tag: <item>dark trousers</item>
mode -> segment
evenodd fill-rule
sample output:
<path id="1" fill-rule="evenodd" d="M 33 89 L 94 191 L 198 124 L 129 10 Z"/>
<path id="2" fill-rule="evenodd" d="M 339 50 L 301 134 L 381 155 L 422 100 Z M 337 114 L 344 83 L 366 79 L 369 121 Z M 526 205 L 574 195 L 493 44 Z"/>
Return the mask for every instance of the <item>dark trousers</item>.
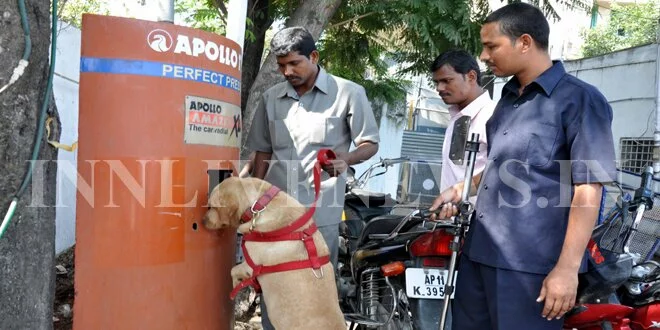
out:
<path id="1" fill-rule="evenodd" d="M 563 318 L 549 321 L 541 316 L 544 304 L 536 302 L 546 275 L 527 273 L 490 267 L 470 260 L 465 256 L 461 256 L 459 263 L 455 296 L 453 307 L 453 330 L 515 330 L 519 329 L 540 330 L 562 330 Z"/>

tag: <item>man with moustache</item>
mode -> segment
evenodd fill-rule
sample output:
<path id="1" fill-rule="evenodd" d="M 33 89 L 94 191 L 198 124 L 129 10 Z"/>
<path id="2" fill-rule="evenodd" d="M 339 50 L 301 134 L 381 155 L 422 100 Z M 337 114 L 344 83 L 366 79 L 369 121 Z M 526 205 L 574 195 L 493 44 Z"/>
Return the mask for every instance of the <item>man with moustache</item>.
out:
<path id="1" fill-rule="evenodd" d="M 348 166 L 360 163 L 372 157 L 378 150 L 379 135 L 373 112 L 363 87 L 355 83 L 329 74 L 318 65 L 319 56 L 312 35 L 303 27 L 291 27 L 279 31 L 271 40 L 271 51 L 276 55 L 279 70 L 287 80 L 266 90 L 259 102 L 248 138 L 249 148 L 255 152 L 251 176 L 264 179 L 291 195 L 304 205 L 310 206 L 314 200 L 313 169 L 318 151 L 322 149 L 332 149 L 338 158 L 323 168 L 324 172 L 321 179 L 321 193 L 314 216 L 317 225 L 330 250 L 330 258 L 335 270 L 337 265 L 339 229 L 343 207 L 346 181 L 344 173 Z M 274 329 L 268 319 L 265 304 L 261 302 L 263 329 Z M 349 152 L 351 142 L 357 147 Z"/>
<path id="2" fill-rule="evenodd" d="M 613 180 L 616 174 L 613 138 L 611 129 L 612 111 L 604 96 L 594 87 L 566 73 L 561 61 L 551 61 L 548 51 L 549 25 L 541 11 L 530 4 L 515 3 L 500 8 L 488 16 L 480 32 L 483 48 L 481 58 L 497 77 L 514 76 L 504 87 L 501 98 L 487 126 L 489 164 L 481 175 L 476 175 L 470 184 L 478 184 L 479 190 L 474 215 L 462 249 L 463 254 L 459 265 L 453 313 L 453 328 L 462 330 L 479 329 L 562 329 L 563 315 L 575 305 L 578 282 L 578 273 L 584 271 L 586 246 L 597 219 L 602 192 L 602 184 Z M 430 209 L 442 208 L 439 217 L 447 217 L 457 212 L 452 203 L 459 202 L 464 183 L 459 183 L 441 193 Z"/>
<path id="3" fill-rule="evenodd" d="M 480 145 L 475 164 L 474 173 L 479 175 L 485 167 L 487 159 L 487 148 L 486 123 L 491 116 L 495 106 L 488 93 L 480 86 L 481 74 L 478 64 L 474 57 L 464 50 L 449 50 L 438 56 L 431 65 L 432 79 L 439 95 L 445 104 L 450 105 L 449 109 L 450 119 L 443 144 L 442 152 L 443 156 L 440 186 L 440 191 L 443 191 L 457 183 L 463 181 L 466 165 L 457 165 L 450 160 L 449 153 L 453 132 L 454 122 L 464 116 L 471 117 L 468 139 L 472 133 L 478 133 Z"/>
<path id="4" fill-rule="evenodd" d="M 439 55 L 434 61 L 431 66 L 432 79 L 439 95 L 445 104 L 449 105 L 448 109 L 450 117 L 442 149 L 442 165 L 440 187 L 441 192 L 454 185 L 463 181 L 467 164 L 458 165 L 451 161 L 449 153 L 453 134 L 454 123 L 460 118 L 466 116 L 470 117 L 470 124 L 468 132 L 468 138 L 473 133 L 479 133 L 479 151 L 475 159 L 474 173 L 479 174 L 484 170 L 487 160 L 487 146 L 486 123 L 493 113 L 495 105 L 488 93 L 480 86 L 481 74 L 479 66 L 475 58 L 465 50 L 449 50 Z M 476 195 L 470 198 L 473 204 L 476 200 Z M 448 328 L 451 323 L 451 318 L 447 324 Z"/>

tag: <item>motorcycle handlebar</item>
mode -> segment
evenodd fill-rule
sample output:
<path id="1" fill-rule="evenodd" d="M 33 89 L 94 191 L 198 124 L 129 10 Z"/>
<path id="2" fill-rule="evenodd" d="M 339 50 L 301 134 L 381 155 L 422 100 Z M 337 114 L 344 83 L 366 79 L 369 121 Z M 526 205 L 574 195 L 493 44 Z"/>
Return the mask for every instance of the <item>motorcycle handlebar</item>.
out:
<path id="1" fill-rule="evenodd" d="M 648 167 L 643 173 L 641 176 L 641 182 L 640 187 L 641 187 L 645 190 L 652 190 L 653 186 L 652 188 L 653 171 L 651 167 Z"/>
<path id="2" fill-rule="evenodd" d="M 437 210 L 431 211 L 427 209 L 421 210 L 420 211 L 418 215 L 423 218 L 429 218 L 432 214 L 436 214 L 437 215 L 442 209 L 443 208 L 438 208 Z"/>
<path id="3" fill-rule="evenodd" d="M 639 188 L 635 192 L 635 199 L 641 202 L 646 204 L 648 209 L 651 209 L 653 206 L 653 199 L 654 195 L 653 184 L 653 168 L 649 166 L 644 171 L 641 176 L 641 180 Z"/>
<path id="4" fill-rule="evenodd" d="M 407 157 L 398 157 L 400 158 L 388 159 L 383 159 L 381 162 L 383 167 L 387 167 L 404 162 L 409 161 L 409 158 Z"/>

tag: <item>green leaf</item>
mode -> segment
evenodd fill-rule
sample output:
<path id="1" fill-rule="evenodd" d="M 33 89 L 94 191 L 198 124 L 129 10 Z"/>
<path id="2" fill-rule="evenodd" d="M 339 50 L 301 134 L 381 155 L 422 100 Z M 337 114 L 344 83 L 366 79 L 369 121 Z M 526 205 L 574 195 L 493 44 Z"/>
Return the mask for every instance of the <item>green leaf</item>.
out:
<path id="1" fill-rule="evenodd" d="M 615 3 L 611 7 L 610 21 L 606 24 L 600 25 L 595 28 L 582 31 L 584 42 L 582 49 L 582 56 L 587 57 L 596 56 L 623 49 L 638 46 L 656 41 L 656 34 L 658 30 L 658 21 L 660 18 L 660 7 L 657 0 L 653 0 L 646 3 L 632 4 L 623 6 Z"/>

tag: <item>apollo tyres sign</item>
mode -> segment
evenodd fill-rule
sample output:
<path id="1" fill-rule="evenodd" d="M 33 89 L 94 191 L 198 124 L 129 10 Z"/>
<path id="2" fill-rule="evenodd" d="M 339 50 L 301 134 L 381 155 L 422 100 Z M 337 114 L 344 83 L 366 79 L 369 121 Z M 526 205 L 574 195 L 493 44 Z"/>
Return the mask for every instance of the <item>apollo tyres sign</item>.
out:
<path id="1" fill-rule="evenodd" d="M 168 31 L 162 29 L 154 29 L 148 34 L 147 41 L 152 50 L 159 52 L 166 52 L 171 51 L 176 54 L 184 54 L 190 56 L 197 57 L 204 56 L 210 61 L 215 61 L 236 68 L 240 65 L 240 56 L 236 49 L 233 49 L 224 45 L 219 45 L 212 41 L 194 37 L 192 38 L 186 35 L 178 34 L 175 39 Z"/>
<path id="2" fill-rule="evenodd" d="M 240 70 L 242 58 L 239 45 L 227 39 L 201 31 L 174 26 L 163 28 L 162 24 L 146 31 L 130 31 L 132 26 L 121 27 L 127 30 L 105 35 L 108 43 L 118 45 L 116 51 L 108 48 L 102 56 L 82 56 L 81 61 L 81 72 L 143 76 L 178 80 L 194 84 L 199 87 L 184 88 L 189 91 L 177 102 L 183 109 L 182 117 L 183 137 L 185 143 L 221 146 L 238 147 L 241 139 L 240 88 Z M 215 92 L 207 93 L 196 92 L 209 87 L 213 88 Z M 154 82 L 153 86 L 157 89 L 158 83 Z"/>
<path id="3" fill-rule="evenodd" d="M 84 14 L 82 20 L 79 107 L 77 179 L 76 228 L 76 303 L 74 307 L 74 329 L 150 329 L 169 330 L 190 329 L 231 330 L 231 316 L 216 311 L 231 309 L 231 280 L 228 271 L 235 263 L 235 240 L 232 233 L 204 230 L 201 220 L 208 209 L 208 194 L 224 175 L 236 170 L 235 160 L 239 159 L 241 135 L 240 90 L 240 46 L 227 38 L 208 32 L 166 23 L 107 16 Z"/>

